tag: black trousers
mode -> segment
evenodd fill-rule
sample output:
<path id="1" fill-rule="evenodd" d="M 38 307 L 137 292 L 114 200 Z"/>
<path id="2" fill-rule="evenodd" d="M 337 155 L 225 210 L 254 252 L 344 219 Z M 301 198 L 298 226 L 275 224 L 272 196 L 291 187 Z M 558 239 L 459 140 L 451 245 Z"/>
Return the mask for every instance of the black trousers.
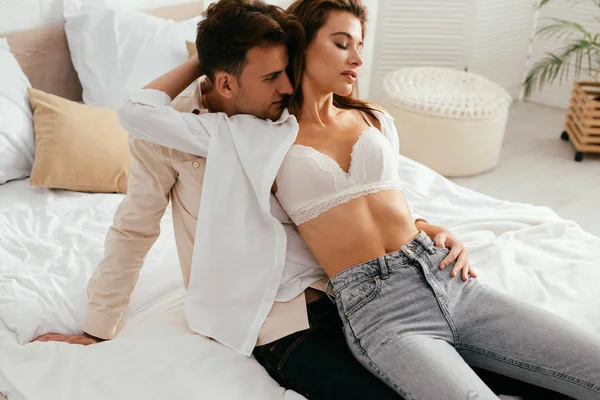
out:
<path id="1" fill-rule="evenodd" d="M 256 347 L 253 352 L 257 360 L 282 387 L 293 390 L 311 400 L 398 400 L 402 398 L 363 367 L 354 358 L 347 347 L 342 330 L 342 324 L 335 305 L 325 297 L 307 305 L 310 329 L 287 336 L 267 345 Z M 496 394 L 520 396 L 527 400 L 563 400 L 569 398 L 560 394 L 487 371 L 474 368 L 474 370 Z"/>

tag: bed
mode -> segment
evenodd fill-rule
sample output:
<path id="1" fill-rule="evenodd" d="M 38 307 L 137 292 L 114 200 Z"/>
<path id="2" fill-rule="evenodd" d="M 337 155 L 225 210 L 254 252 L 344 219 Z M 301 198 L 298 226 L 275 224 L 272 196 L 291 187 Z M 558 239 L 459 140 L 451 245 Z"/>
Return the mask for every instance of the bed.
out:
<path id="1" fill-rule="evenodd" d="M 161 235 L 147 257 L 125 318 L 126 326 L 118 339 L 89 347 L 73 346 L 60 343 L 30 343 L 19 338 L 32 338 L 46 331 L 49 323 L 54 325 L 54 331 L 69 332 L 84 320 L 87 281 L 103 255 L 104 239 L 123 194 L 95 194 L 62 190 L 51 190 L 30 185 L 28 178 L 0 185 L 0 399 L 16 400 L 21 399 L 192 399 L 292 399 L 301 397 L 280 387 L 255 360 L 238 355 L 213 341 L 192 333 L 188 328 L 182 311 L 184 291 L 173 234 L 171 210 L 167 210 L 161 224 Z M 33 87 L 75 101 L 82 101 L 82 87 L 72 64 L 63 23 L 5 35 L 12 50 Z M 199 15 L 204 7 L 200 0 L 175 6 L 146 11 L 152 15 L 179 21 Z"/>
<path id="2" fill-rule="evenodd" d="M 187 327 L 182 306 L 184 292 L 174 243 L 171 214 L 169 209 L 161 223 L 162 233 L 147 259 L 126 316 L 127 326 L 118 339 L 89 347 L 55 343 L 35 343 L 24 345 L 18 341 L 12 329 L 7 328 L 8 307 L 18 307 L 26 321 L 9 320 L 9 324 L 22 329 L 31 322 L 31 330 L 40 330 L 27 336 L 36 336 L 51 322 L 58 331 L 68 331 L 83 321 L 85 309 L 85 287 L 91 273 L 102 256 L 104 238 L 122 194 L 91 194 L 35 188 L 25 179 L 0 186 L 0 260 L 0 293 L 6 294 L 16 287 L 46 287 L 53 296 L 28 292 L 23 292 L 8 296 L 21 301 L 0 303 L 0 391 L 10 399 L 189 399 L 194 398 L 217 399 L 294 399 L 295 392 L 288 393 L 271 379 L 255 361 L 230 351 L 215 342 L 194 334 Z"/>
<path id="3" fill-rule="evenodd" d="M 47 189 L 31 186 L 27 178 L 0 185 L 0 392 L 10 400 L 149 399 L 302 399 L 296 392 L 285 390 L 272 380 L 254 359 L 241 356 L 215 342 L 191 332 L 187 326 L 182 308 L 184 295 L 174 240 L 170 208 L 163 219 L 161 236 L 147 258 L 125 319 L 125 328 L 115 340 L 87 347 L 56 343 L 30 343 L 19 340 L 16 329 L 26 329 L 29 337 L 44 333 L 50 325 L 55 331 L 71 331 L 82 322 L 85 310 L 87 281 L 103 254 L 103 240 L 123 194 L 95 194 Z M 403 157 L 400 168 L 405 193 L 413 209 L 434 223 L 450 228 L 468 247 L 473 265 L 479 270 L 481 281 L 524 301 L 540 306 L 600 335 L 600 239 L 586 232 L 574 222 L 563 220 L 548 208 L 496 200 L 457 185 L 424 166 Z M 73 100 L 81 100 L 81 88 L 71 64 L 61 24 L 7 36 L 33 86 Z M 198 13 L 202 4 L 196 2 L 151 12 L 161 16 L 182 19 Z M 53 56 L 39 57 L 41 50 Z"/>

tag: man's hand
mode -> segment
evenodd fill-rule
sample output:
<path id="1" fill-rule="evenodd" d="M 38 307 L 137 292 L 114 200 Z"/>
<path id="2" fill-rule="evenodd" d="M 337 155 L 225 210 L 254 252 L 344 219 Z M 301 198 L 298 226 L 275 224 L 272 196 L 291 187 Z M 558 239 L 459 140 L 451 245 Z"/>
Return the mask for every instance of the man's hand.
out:
<path id="1" fill-rule="evenodd" d="M 35 341 L 44 342 L 48 342 L 52 341 L 57 342 L 66 342 L 66 343 L 82 345 L 86 346 L 91 344 L 95 344 L 100 342 L 103 340 L 94 338 L 88 335 L 79 335 L 61 334 L 47 333 L 49 334 L 42 335 L 33 340 Z"/>
<path id="2" fill-rule="evenodd" d="M 181 65 L 157 78 L 143 88 L 148 89 L 153 89 L 164 92 L 173 100 L 191 84 L 203 75 L 203 69 L 197 57 L 193 57 Z"/>
<path id="3" fill-rule="evenodd" d="M 449 265 L 455 262 L 451 272 L 451 277 L 456 277 L 459 272 L 461 272 L 463 282 L 464 281 L 468 281 L 469 275 L 475 278 L 477 277 L 477 273 L 473 269 L 468 258 L 468 252 L 462 243 L 447 230 L 446 229 L 434 236 L 433 240 L 436 246 L 440 248 L 449 248 L 450 252 L 440 265 L 440 269 L 444 269 Z"/>

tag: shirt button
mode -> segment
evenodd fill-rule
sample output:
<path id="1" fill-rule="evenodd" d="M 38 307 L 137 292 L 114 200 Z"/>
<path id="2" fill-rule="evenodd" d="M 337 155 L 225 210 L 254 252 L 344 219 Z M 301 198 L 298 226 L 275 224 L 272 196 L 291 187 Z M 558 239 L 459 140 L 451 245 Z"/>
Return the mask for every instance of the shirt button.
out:
<path id="1" fill-rule="evenodd" d="M 193 168 L 197 169 L 198 167 L 199 169 L 200 163 L 198 161 L 194 161 L 192 164 Z"/>

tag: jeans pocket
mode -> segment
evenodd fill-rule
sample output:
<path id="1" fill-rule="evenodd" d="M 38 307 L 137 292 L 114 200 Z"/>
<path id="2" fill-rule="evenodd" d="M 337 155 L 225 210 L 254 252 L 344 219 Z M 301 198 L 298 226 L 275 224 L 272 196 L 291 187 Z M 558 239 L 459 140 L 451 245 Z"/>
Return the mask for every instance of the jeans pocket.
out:
<path id="1" fill-rule="evenodd" d="M 308 330 L 302 331 L 289 335 L 274 342 L 255 348 L 254 354 L 257 361 L 278 384 L 287 389 L 293 390 L 300 394 L 304 395 L 307 399 L 311 399 L 308 393 L 305 393 L 300 386 L 293 382 L 297 380 L 300 370 L 300 376 L 304 371 L 292 363 L 286 363 L 287 360 L 291 353 L 298 350 L 298 345 L 306 340 L 312 332 L 312 328 Z M 304 366 L 301 362 L 299 366 Z M 285 368 L 289 365 L 289 368 Z"/>
<path id="2" fill-rule="evenodd" d="M 340 292 L 340 301 L 342 309 L 346 317 L 348 318 L 354 314 L 374 299 L 375 299 L 380 292 L 382 283 L 379 275 L 368 278 L 349 285 Z"/>
<path id="3" fill-rule="evenodd" d="M 286 343 L 286 347 L 279 350 L 284 350 L 277 364 L 277 369 L 280 373 L 285 374 L 286 370 L 285 369 L 288 358 L 296 351 L 298 351 L 298 349 L 302 343 L 309 339 L 313 332 L 313 328 L 302 332 L 302 334 L 296 336 L 291 340 Z"/>

